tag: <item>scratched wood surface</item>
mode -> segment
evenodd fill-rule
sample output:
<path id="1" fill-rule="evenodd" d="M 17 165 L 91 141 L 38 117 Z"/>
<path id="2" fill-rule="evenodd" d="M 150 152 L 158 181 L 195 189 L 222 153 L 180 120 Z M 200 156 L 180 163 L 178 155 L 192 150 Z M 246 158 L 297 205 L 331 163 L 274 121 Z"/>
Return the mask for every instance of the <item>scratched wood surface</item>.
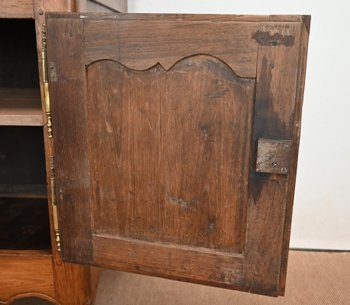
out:
<path id="1" fill-rule="evenodd" d="M 302 16 L 230 18 L 226 16 L 159 15 L 159 20 L 153 15 L 106 15 L 101 19 L 91 16 L 53 14 L 48 17 L 48 55 L 54 69 L 50 83 L 57 165 L 57 183 L 63 257 L 66 261 L 87 263 L 99 266 L 270 295 L 283 295 L 289 233 L 287 223 L 290 219 L 295 178 L 296 162 L 291 162 L 288 175 L 256 173 L 257 142 L 260 138 L 291 141 L 292 160 L 296 160 L 299 133 L 296 127 L 301 110 L 306 41 L 308 26 Z"/>
<path id="2" fill-rule="evenodd" d="M 87 108 L 89 121 L 101 118 L 90 126 L 88 136 L 90 150 L 93 199 L 94 232 L 152 241 L 159 241 L 242 253 L 243 248 L 247 177 L 245 170 L 248 166 L 248 157 L 254 89 L 254 80 L 238 78 L 224 63 L 208 56 L 194 56 L 181 61 L 166 72 L 160 65 L 143 72 L 134 72 L 114 62 L 108 61 L 99 62 L 89 66 L 87 84 L 88 89 Z M 246 133 L 237 132 L 242 127 Z"/>

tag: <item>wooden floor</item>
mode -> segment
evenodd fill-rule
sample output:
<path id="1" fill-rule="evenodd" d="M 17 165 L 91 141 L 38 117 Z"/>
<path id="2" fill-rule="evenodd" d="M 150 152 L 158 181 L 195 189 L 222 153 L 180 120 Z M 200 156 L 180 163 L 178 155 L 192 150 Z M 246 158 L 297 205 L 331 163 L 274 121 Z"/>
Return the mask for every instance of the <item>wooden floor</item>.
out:
<path id="1" fill-rule="evenodd" d="M 216 288 L 210 288 L 203 286 L 137 275 L 111 271 L 104 271 L 99 287 L 96 305 L 271 305 L 350 305 L 350 253 L 305 252 L 291 251 L 287 282 L 287 289 L 285 297 L 274 298 L 259 296 Z M 31 302 L 16 303 L 16 305 L 39 305 L 47 303 Z"/>

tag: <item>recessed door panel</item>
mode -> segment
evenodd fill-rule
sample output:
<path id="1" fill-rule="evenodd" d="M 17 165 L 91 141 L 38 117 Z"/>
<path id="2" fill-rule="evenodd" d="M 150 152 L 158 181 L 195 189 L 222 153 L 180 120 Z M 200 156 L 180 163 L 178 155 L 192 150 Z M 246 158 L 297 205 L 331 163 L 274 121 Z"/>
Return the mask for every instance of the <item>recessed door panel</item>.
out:
<path id="1" fill-rule="evenodd" d="M 271 295 L 283 294 L 285 279 L 290 220 L 295 179 L 308 27 L 305 17 L 293 16 L 141 15 L 125 14 L 104 16 L 51 14 L 47 18 L 50 90 L 55 150 L 56 185 L 62 257 L 67 261 Z M 257 144 L 272 143 L 267 152 Z M 288 166 L 277 163 L 288 159 Z"/>

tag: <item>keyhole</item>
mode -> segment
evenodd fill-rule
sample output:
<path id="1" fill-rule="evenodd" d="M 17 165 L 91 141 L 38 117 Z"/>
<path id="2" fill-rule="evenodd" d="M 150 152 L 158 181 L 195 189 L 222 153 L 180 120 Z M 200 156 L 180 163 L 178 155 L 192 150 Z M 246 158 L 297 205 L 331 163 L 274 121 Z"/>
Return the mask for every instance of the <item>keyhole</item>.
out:
<path id="1" fill-rule="evenodd" d="M 273 167 L 277 167 L 277 162 L 275 161 L 273 161 L 272 164 Z"/>

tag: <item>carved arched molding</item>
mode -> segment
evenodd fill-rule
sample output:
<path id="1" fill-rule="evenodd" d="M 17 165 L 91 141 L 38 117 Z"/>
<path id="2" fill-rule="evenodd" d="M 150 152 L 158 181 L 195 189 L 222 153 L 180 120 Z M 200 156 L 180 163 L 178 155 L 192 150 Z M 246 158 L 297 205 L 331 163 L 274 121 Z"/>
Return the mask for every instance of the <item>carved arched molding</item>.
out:
<path id="1" fill-rule="evenodd" d="M 228 78 L 236 79 L 237 82 L 244 82 L 244 80 L 251 80 L 256 78 L 246 77 L 242 77 L 226 62 L 220 58 L 212 55 L 204 54 L 195 54 L 176 60 L 172 64 L 161 62 L 156 62 L 150 66 L 141 66 L 127 65 L 120 61 L 112 59 L 101 59 L 93 61 L 86 65 L 87 69 L 97 64 L 104 62 L 111 62 L 121 66 L 122 68 L 131 72 L 145 72 L 155 70 L 167 72 L 180 68 L 184 69 L 189 68 L 194 64 L 198 66 L 202 65 L 204 69 L 217 68 L 214 70 L 220 71 L 221 76 Z M 208 66 L 212 64 L 212 67 Z"/>
<path id="2" fill-rule="evenodd" d="M 60 305 L 56 300 L 49 296 L 41 293 L 37 293 L 34 292 L 30 293 L 23 293 L 17 294 L 13 296 L 6 300 L 0 300 L 0 304 L 3 305 L 10 305 L 14 303 L 16 301 L 27 298 L 37 298 L 50 302 L 55 305 Z"/>

